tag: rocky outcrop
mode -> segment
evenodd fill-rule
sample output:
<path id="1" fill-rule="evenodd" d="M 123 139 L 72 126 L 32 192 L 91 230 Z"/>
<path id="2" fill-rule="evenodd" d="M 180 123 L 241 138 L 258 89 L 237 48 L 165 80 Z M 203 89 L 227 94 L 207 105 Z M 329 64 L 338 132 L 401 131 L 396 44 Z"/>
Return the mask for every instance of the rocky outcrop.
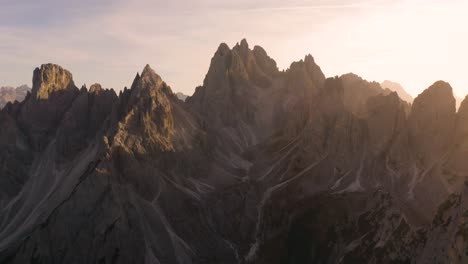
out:
<path id="1" fill-rule="evenodd" d="M 137 75 L 130 90 L 126 90 L 123 94 L 124 102 L 119 107 L 118 120 L 125 120 L 118 129 L 116 137 L 118 142 L 126 142 L 127 136 L 135 138 L 131 141 L 137 144 L 135 147 L 142 149 L 154 147 L 157 150 L 170 150 L 175 148 L 172 141 L 174 134 L 174 118 L 172 114 L 171 100 L 174 96 L 171 90 L 154 71 L 148 64 L 144 69 L 141 75 Z M 131 134 L 126 133 L 130 131 L 135 132 Z M 118 134 L 121 132 L 125 134 Z"/>
<path id="2" fill-rule="evenodd" d="M 34 70 L 33 79 L 32 96 L 37 99 L 48 99 L 52 94 L 67 90 L 76 88 L 74 83 L 70 72 L 57 65 L 51 64 L 45 64 L 40 67 L 42 68 L 37 68 Z"/>
<path id="3" fill-rule="evenodd" d="M 446 159 L 443 164 L 444 177 L 446 180 L 448 185 L 454 186 L 455 190 L 460 191 L 459 186 L 463 186 L 463 182 L 465 182 L 468 175 L 468 167 L 465 161 L 466 157 L 468 153 L 468 128 L 467 124 L 468 118 L 468 100 L 464 99 L 456 115 L 455 122 L 455 128 L 452 135 L 452 145 Z"/>
<path id="4" fill-rule="evenodd" d="M 80 93 L 74 101 L 63 117 L 56 132 L 56 145 L 57 151 L 63 159 L 67 160 L 73 157 L 77 154 L 96 136 L 109 115 L 113 106 L 117 100 L 117 96 L 113 90 L 103 89 L 99 84 L 95 84 L 90 87 L 89 93 L 86 89 L 82 89 Z"/>
<path id="5" fill-rule="evenodd" d="M 438 81 L 431 86 L 417 97 L 414 101 L 409 121 L 411 140 L 419 160 L 424 164 L 429 164 L 437 161 L 442 155 L 448 151 L 451 143 L 454 131 L 456 115 L 455 111 L 455 100 L 453 96 L 452 89 L 449 84 L 442 81 Z"/>
<path id="6" fill-rule="evenodd" d="M 349 73 L 339 77 L 343 80 L 344 92 L 344 102 L 349 111 L 353 112 L 356 115 L 361 117 L 366 115 L 366 103 L 369 98 L 380 94 L 384 94 L 385 92 L 378 83 L 374 82 L 368 82 L 355 74 Z"/>
<path id="7" fill-rule="evenodd" d="M 70 108 L 73 102 L 79 94 L 79 90 L 74 84 L 71 73 L 57 65 L 49 64 L 40 66 L 42 68 L 36 68 L 33 75 L 33 86 L 31 95 L 26 98 L 20 109 L 18 120 L 19 125 L 26 135 L 32 148 L 39 151 L 43 150 L 54 136 L 59 124 L 67 110 Z"/>
<path id="8" fill-rule="evenodd" d="M 306 98 L 310 98 L 317 95 L 323 87 L 325 81 L 325 77 L 321 70 L 319 66 L 315 64 L 313 57 L 309 54 L 304 59 L 297 62 L 292 63 L 290 67 L 286 72 L 287 84 L 288 88 L 291 93 L 296 93 L 301 96 Z"/>
<path id="9" fill-rule="evenodd" d="M 400 100 L 396 92 L 386 95 L 381 94 L 371 97 L 367 100 L 367 114 L 366 118 L 368 126 L 370 144 L 373 151 L 382 153 L 388 149 L 396 141 L 398 136 L 402 133 L 407 126 L 405 108 L 406 103 Z"/>

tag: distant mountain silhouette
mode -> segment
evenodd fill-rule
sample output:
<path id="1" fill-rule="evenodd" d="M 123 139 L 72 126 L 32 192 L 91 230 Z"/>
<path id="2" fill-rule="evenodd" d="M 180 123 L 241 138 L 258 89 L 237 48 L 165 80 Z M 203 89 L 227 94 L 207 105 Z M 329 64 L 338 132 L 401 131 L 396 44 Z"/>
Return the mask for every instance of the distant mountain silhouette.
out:
<path id="1" fill-rule="evenodd" d="M 28 85 L 23 85 L 15 88 L 11 87 L 0 87 L 0 109 L 4 107 L 8 102 L 21 101 L 25 98 L 27 93 L 32 89 L 27 86 Z"/>
<path id="2" fill-rule="evenodd" d="M 414 99 L 411 95 L 407 93 L 405 89 L 398 83 L 386 80 L 385 81 L 381 83 L 382 88 L 386 88 L 397 93 L 401 99 L 402 99 L 409 103 L 412 103 Z"/>
<path id="3" fill-rule="evenodd" d="M 180 92 L 177 92 L 176 94 L 177 98 L 183 101 L 184 101 L 186 100 L 188 96 Z"/>
<path id="4" fill-rule="evenodd" d="M 223 42 L 215 52 L 202 85 L 183 102 L 148 64 L 136 75 L 130 87 L 116 93 L 97 84 L 79 89 L 69 71 L 55 64 L 45 64 L 34 70 L 32 92 L 21 102 L 8 103 L 0 113 L 0 263 L 355 263 L 467 263 L 468 231 L 466 177 L 468 173 L 468 100 L 463 101 L 458 112 L 450 83 L 437 81 L 412 101 L 402 88 L 367 81 L 353 73 L 327 78 L 310 54 L 283 71 L 278 70 L 276 63 L 260 46 L 250 47 L 245 39 L 231 48 Z"/>

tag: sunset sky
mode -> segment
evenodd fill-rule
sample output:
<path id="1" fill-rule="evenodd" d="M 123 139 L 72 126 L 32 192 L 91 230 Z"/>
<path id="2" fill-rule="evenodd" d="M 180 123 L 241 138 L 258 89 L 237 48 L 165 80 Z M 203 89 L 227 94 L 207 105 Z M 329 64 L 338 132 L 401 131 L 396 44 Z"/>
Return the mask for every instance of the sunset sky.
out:
<path id="1" fill-rule="evenodd" d="M 230 1 L 208 0 L 193 1 L 181 0 L 162 1 L 90 0 L 71 1 L 55 0 L 0 0 L 0 86 L 15 86 L 25 83 L 30 85 L 33 69 L 43 63 L 51 62 L 59 64 L 71 71 L 78 86 L 98 82 L 107 87 L 119 90 L 130 85 L 136 73 L 149 63 L 175 91 L 191 94 L 196 86 L 201 84 L 208 68 L 210 60 L 220 42 L 225 42 L 231 47 L 243 38 L 247 38 L 250 45 L 260 45 L 276 60 L 280 69 L 286 69 L 292 61 L 301 59 L 308 53 L 312 54 L 327 76 L 340 75 L 351 71 L 368 80 L 382 81 L 387 79 L 401 83 L 409 93 L 415 96 L 438 79 L 450 82 L 457 96 L 464 97 L 468 92 L 468 1 L 460 0 L 441 1 L 427 0 L 361 0 L 295 0 L 291 1 L 275 0 L 244 0 Z"/>

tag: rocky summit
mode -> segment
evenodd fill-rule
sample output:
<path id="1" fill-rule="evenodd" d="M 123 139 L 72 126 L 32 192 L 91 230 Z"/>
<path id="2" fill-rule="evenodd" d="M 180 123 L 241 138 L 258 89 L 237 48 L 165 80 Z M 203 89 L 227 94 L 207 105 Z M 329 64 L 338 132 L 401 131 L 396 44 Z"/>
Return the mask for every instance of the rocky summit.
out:
<path id="1" fill-rule="evenodd" d="M 76 86 L 69 71 L 53 64 L 42 65 L 34 71 L 32 89 L 22 102 L 9 102 L 0 113 L 0 263 L 197 263 L 201 264 L 218 263 L 466 263 L 468 259 L 468 211 L 467 184 L 468 168 L 465 158 L 468 153 L 468 100 L 463 101 L 458 112 L 450 84 L 439 80 L 412 101 L 402 95 L 401 89 L 385 87 L 352 74 L 327 78 L 310 54 L 281 71 L 262 47 L 250 47 L 245 39 L 231 48 L 223 42 L 215 52 L 203 83 L 186 99 L 176 94 L 149 65 L 136 75 L 131 86 L 118 92 L 95 83 L 89 88 Z"/>

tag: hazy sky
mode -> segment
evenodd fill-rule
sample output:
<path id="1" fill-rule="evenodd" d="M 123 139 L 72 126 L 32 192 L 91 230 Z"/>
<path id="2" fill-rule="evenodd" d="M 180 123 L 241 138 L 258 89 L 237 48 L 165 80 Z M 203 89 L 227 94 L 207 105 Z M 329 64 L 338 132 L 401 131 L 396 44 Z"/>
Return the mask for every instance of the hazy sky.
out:
<path id="1" fill-rule="evenodd" d="M 374 0 L 292 0 L 238 0 L 234 1 L 214 0 L 143 0 L 139 1 L 123 0 L 0 0 L 0 85 L 30 84 L 33 69 L 43 63 L 51 62 L 59 64 L 71 71 L 77 85 L 99 82 L 104 86 L 118 90 L 130 85 L 136 73 L 149 63 L 175 91 L 191 94 L 196 86 L 201 84 L 208 68 L 210 60 L 220 42 L 225 42 L 231 47 L 243 38 L 247 38 L 250 45 L 260 45 L 276 60 L 280 69 L 287 68 L 292 61 L 301 59 L 308 53 L 312 54 L 327 76 L 340 75 L 351 71 L 369 80 L 383 81 L 387 79 L 401 83 L 410 94 L 416 95 L 435 81 L 440 79 L 450 82 L 456 94 L 464 97 L 468 92 L 468 1 L 462 0 Z"/>

